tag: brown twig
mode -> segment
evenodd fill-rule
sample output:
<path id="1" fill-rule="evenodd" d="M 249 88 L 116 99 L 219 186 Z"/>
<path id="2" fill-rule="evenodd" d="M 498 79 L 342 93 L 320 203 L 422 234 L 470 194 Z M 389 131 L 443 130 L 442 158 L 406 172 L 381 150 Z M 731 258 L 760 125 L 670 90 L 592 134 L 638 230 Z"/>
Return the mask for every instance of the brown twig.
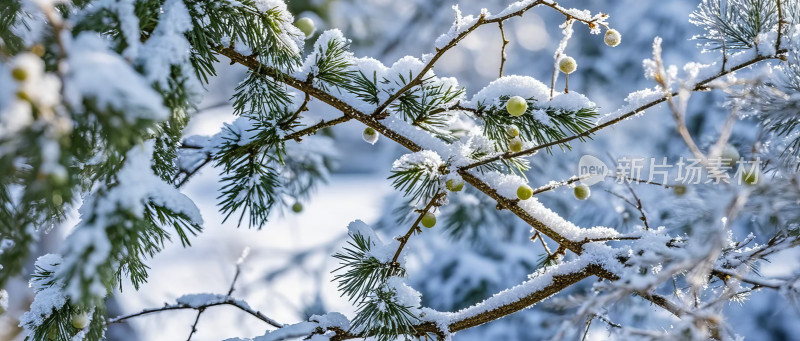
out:
<path id="1" fill-rule="evenodd" d="M 640 212 L 641 217 L 639 219 L 643 221 L 646 231 L 650 229 L 648 221 L 645 214 L 641 200 L 635 192 L 633 188 L 630 184 L 631 183 L 626 183 L 626 185 L 633 197 L 636 202 L 637 203 L 633 206 Z"/>
<path id="2" fill-rule="evenodd" d="M 301 112 L 306 111 L 308 110 L 307 105 L 310 99 L 310 97 L 306 92 L 305 95 L 304 100 L 301 105 L 293 114 L 293 115 L 283 122 L 279 123 L 279 127 L 284 130 L 286 130 L 290 128 L 292 123 L 298 118 Z"/>
<path id="3" fill-rule="evenodd" d="M 351 120 L 353 118 L 345 116 L 342 116 L 335 119 L 329 120 L 327 121 L 323 120 L 316 124 L 303 129 L 285 136 L 283 140 L 292 140 L 299 141 L 305 136 L 314 134 L 321 129 L 337 125 Z"/>
<path id="4" fill-rule="evenodd" d="M 397 261 L 404 247 L 414 232 L 421 232 L 419 225 L 423 217 L 432 207 L 436 206 L 438 202 L 445 194 L 445 192 L 441 192 L 434 195 L 434 196 L 425 207 L 424 209 L 419 211 L 419 215 L 414 222 L 408 231 L 405 235 L 398 238 L 397 239 L 400 243 L 394 255 L 390 264 L 395 265 L 399 267 Z"/>
<path id="5" fill-rule="evenodd" d="M 506 47 L 510 41 L 506 38 L 503 25 L 503 21 L 498 22 L 498 23 L 502 41 L 501 52 L 501 60 L 499 70 L 499 77 L 503 77 L 503 75 L 504 65 L 507 59 L 506 51 Z"/>

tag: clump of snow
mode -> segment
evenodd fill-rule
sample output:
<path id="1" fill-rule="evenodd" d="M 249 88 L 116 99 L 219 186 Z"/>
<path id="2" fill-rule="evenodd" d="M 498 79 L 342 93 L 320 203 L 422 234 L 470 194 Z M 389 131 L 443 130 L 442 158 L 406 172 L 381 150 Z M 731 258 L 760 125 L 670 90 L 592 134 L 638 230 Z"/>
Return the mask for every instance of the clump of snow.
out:
<path id="1" fill-rule="evenodd" d="M 440 35 L 434 42 L 436 49 L 442 49 L 457 37 L 476 23 L 479 18 L 471 15 L 463 17 L 458 5 L 453 5 L 452 8 L 455 13 L 455 18 L 454 22 L 449 29 L 447 33 Z M 481 15 L 490 15 L 486 9 L 482 9 Z"/>
<path id="2" fill-rule="evenodd" d="M 21 316 L 19 326 L 24 328 L 27 334 L 31 334 L 39 326 L 43 323 L 45 319 L 51 315 L 53 311 L 57 310 L 64 306 L 67 302 L 67 296 L 63 291 L 60 283 L 58 282 L 48 285 L 49 279 L 43 280 L 35 277 L 30 280 L 30 286 L 36 294 L 32 303 L 28 311 Z M 56 254 L 47 254 L 38 258 L 34 266 L 41 271 L 46 272 L 56 273 L 61 266 L 63 260 L 61 256 Z"/>
<path id="3" fill-rule="evenodd" d="M 508 6 L 498 13 L 486 16 L 488 20 L 489 19 L 500 17 L 503 17 L 521 10 L 531 5 L 538 0 L 523 0 L 521 1 L 517 1 L 510 4 Z"/>
<path id="4" fill-rule="evenodd" d="M 176 302 L 179 304 L 188 306 L 194 308 L 198 308 L 202 306 L 217 304 L 227 301 L 229 297 L 225 295 L 219 294 L 202 293 L 198 294 L 187 294 L 177 298 Z"/>
<path id="5" fill-rule="evenodd" d="M 100 109 L 110 108 L 123 113 L 123 119 L 129 123 L 133 123 L 140 119 L 160 121 L 169 118 L 169 112 L 162 104 L 162 97 L 120 56 L 109 49 L 108 42 L 95 33 L 85 32 L 77 36 L 69 48 L 67 60 L 70 68 L 64 78 L 64 92 L 67 103 L 76 111 L 83 107 L 83 99 L 92 99 Z"/>
<path id="6" fill-rule="evenodd" d="M 421 306 L 421 294 L 417 291 L 406 284 L 403 278 L 395 276 L 388 278 L 384 286 L 385 289 L 394 293 L 393 300 L 400 305 L 411 309 L 409 310 L 416 315 L 415 311 Z"/>
<path id="7" fill-rule="evenodd" d="M 361 235 L 370 241 L 371 245 L 369 252 L 365 256 L 366 258 L 373 257 L 383 263 L 387 263 L 391 261 L 396 251 L 399 242 L 395 240 L 389 244 L 384 244 L 381 239 L 369 225 L 360 220 L 355 220 L 348 225 L 348 233 L 351 237 L 357 235 Z"/>
<path id="8" fill-rule="evenodd" d="M 31 125 L 34 121 L 33 111 L 35 107 L 40 113 L 40 120 L 47 120 L 55 117 L 55 107 L 61 102 L 61 82 L 56 74 L 45 72 L 45 63 L 41 58 L 32 53 L 21 53 L 12 59 L 6 68 L 0 64 L 0 83 L 7 85 L 0 92 L 0 135 L 10 136 Z M 65 133 L 72 127 L 68 124 L 53 124 Z M 12 72 L 20 72 L 24 74 L 24 80 L 14 79 L 10 76 Z"/>
<path id="9" fill-rule="evenodd" d="M 312 315 L 309 319 L 309 321 L 316 322 L 320 327 L 324 329 L 337 328 L 344 330 L 349 330 L 350 322 L 348 318 L 342 314 L 337 312 L 331 312 L 323 315 Z"/>
<path id="10" fill-rule="evenodd" d="M 421 150 L 423 151 L 413 153 L 405 154 L 393 163 L 392 170 L 395 171 L 402 171 L 415 168 L 421 168 L 431 175 L 437 175 L 439 169 L 443 164 L 442 158 L 436 152 L 429 150 Z"/>
<path id="11" fill-rule="evenodd" d="M 109 11 L 115 14 L 118 21 L 121 32 L 127 45 L 122 55 L 128 59 L 134 60 L 138 57 L 141 44 L 141 36 L 139 19 L 135 12 L 135 4 L 136 0 L 99 0 L 92 3 L 94 7 L 87 9 L 91 12 L 86 14 L 94 14 L 103 10 Z"/>
<path id="12" fill-rule="evenodd" d="M 192 47 L 185 37 L 184 33 L 192 29 L 192 21 L 187 8 L 182 0 L 167 0 L 163 5 L 158 24 L 152 34 L 142 46 L 138 61 L 143 68 L 148 80 L 156 84 L 163 89 L 168 89 L 172 66 L 177 66 L 181 71 L 181 75 L 194 102 L 199 102 L 202 87 L 195 75 L 190 59 L 192 51 Z"/>
<path id="13" fill-rule="evenodd" d="M 663 97 L 664 95 L 663 91 L 658 90 L 651 88 L 636 91 L 629 94 L 625 99 L 626 104 L 613 112 L 603 115 L 599 118 L 597 124 L 599 125 L 614 120 L 627 113 L 653 101 L 655 101 Z M 639 111 L 636 115 L 641 115 L 644 111 Z"/>
<path id="14" fill-rule="evenodd" d="M 278 48 L 287 49 L 294 55 L 300 55 L 305 41 L 305 34 L 298 28 L 294 24 L 294 17 L 288 9 L 286 3 L 282 0 L 255 0 L 254 3 L 256 9 L 260 12 L 266 14 L 273 14 L 280 33 L 276 40 L 282 45 Z"/>
<path id="15" fill-rule="evenodd" d="M 569 240 L 577 242 L 587 239 L 608 238 L 618 237 L 619 233 L 615 230 L 607 227 L 596 227 L 588 229 L 581 228 L 572 223 L 546 207 L 535 198 L 531 198 L 527 200 L 520 200 L 517 205 L 537 220 Z M 497 193 L 507 198 L 513 199 L 517 198 L 517 189 L 523 185 L 527 185 L 527 181 L 521 177 L 497 172 L 487 172 L 484 174 L 474 174 L 495 189 Z"/>
<path id="16" fill-rule="evenodd" d="M 466 105 L 476 107 L 480 104 L 491 106 L 498 106 L 502 104 L 500 100 L 500 96 L 520 96 L 527 99 L 532 99 L 538 102 L 543 102 L 549 100 L 549 89 L 546 85 L 532 77 L 513 75 L 509 75 L 497 79 L 493 81 L 474 95 L 470 101 Z"/>
<path id="17" fill-rule="evenodd" d="M 326 54 L 330 44 L 337 44 L 341 46 L 349 46 L 350 41 L 344 37 L 343 33 L 338 29 L 331 29 L 321 33 L 314 45 L 311 53 L 309 53 L 301 66 L 294 76 L 299 79 L 305 79 L 310 74 L 315 74 L 319 72 L 317 62 L 323 58 Z M 353 56 L 352 52 L 346 51 L 342 57 L 346 60 L 352 60 Z"/>
<path id="18" fill-rule="evenodd" d="M 0 314 L 4 313 L 7 311 L 9 302 L 9 297 L 8 292 L 4 289 L 0 289 Z"/>
<path id="19" fill-rule="evenodd" d="M 294 339 L 313 340 L 320 341 L 327 340 L 336 335 L 334 331 L 326 329 L 336 328 L 343 330 L 349 330 L 350 321 L 340 313 L 334 312 L 321 315 L 312 315 L 309 320 L 285 326 L 276 330 L 267 332 L 266 334 L 250 339 L 242 339 L 238 338 L 232 339 L 228 339 L 228 341 L 274 341 Z M 318 334 L 319 329 L 323 329 L 323 334 Z"/>

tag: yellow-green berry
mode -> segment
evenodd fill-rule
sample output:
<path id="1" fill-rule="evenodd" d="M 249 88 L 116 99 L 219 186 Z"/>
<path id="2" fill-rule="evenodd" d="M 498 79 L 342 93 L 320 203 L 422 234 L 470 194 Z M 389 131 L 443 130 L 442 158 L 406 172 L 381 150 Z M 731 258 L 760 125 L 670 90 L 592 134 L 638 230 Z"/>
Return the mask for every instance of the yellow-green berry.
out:
<path id="1" fill-rule="evenodd" d="M 579 200 L 585 200 L 589 198 L 591 194 L 591 190 L 588 186 L 584 184 L 581 184 L 574 187 L 574 196 Z"/>
<path id="2" fill-rule="evenodd" d="M 517 191 L 517 195 L 520 200 L 526 200 L 532 197 L 533 193 L 533 189 L 530 186 L 526 185 L 522 185 L 518 187 Z"/>
<path id="3" fill-rule="evenodd" d="M 514 152 L 518 152 L 522 150 L 523 148 L 523 143 L 520 139 L 516 138 L 511 138 L 508 143 L 509 147 L 509 151 Z"/>
<path id="4" fill-rule="evenodd" d="M 518 127 L 515 125 L 510 125 L 506 127 L 506 132 L 508 136 L 512 138 L 515 137 L 519 136 L 520 132 Z"/>
<path id="5" fill-rule="evenodd" d="M 506 110 L 511 116 L 518 117 L 524 114 L 528 107 L 527 101 L 523 98 L 519 96 L 512 96 L 506 103 Z"/>
<path id="6" fill-rule="evenodd" d="M 302 212 L 303 208 L 303 206 L 301 203 L 297 202 L 292 205 L 292 211 L 296 213 L 298 213 Z"/>
<path id="7" fill-rule="evenodd" d="M 86 327 L 89 323 L 89 318 L 88 313 L 84 312 L 80 312 L 72 314 L 71 318 L 71 322 L 73 326 L 77 329 L 82 329 Z"/>
<path id="8" fill-rule="evenodd" d="M 422 225 L 427 228 L 432 228 L 436 223 L 436 216 L 430 212 L 426 212 L 422 217 L 421 222 Z"/>
<path id="9" fill-rule="evenodd" d="M 749 170 L 742 173 L 742 180 L 745 184 L 750 185 L 755 185 L 759 182 L 760 174 L 761 173 L 756 170 Z"/>
<path id="10" fill-rule="evenodd" d="M 305 35 L 307 37 L 312 36 L 315 30 L 315 25 L 313 20 L 309 18 L 305 17 L 307 18 L 302 18 L 298 20 L 295 22 L 295 26 L 299 28 Z"/>
<path id="11" fill-rule="evenodd" d="M 446 188 L 450 191 L 454 192 L 458 192 L 462 190 L 464 186 L 464 182 L 462 180 L 458 179 L 450 179 L 446 181 Z"/>
<path id="12" fill-rule="evenodd" d="M 22 68 L 17 67 L 12 70 L 12 76 L 15 80 L 20 82 L 24 81 L 27 77 L 27 72 Z"/>
<path id="13" fill-rule="evenodd" d="M 27 92 L 20 90 L 21 91 L 17 91 L 16 94 L 17 98 L 21 100 L 30 102 L 31 100 L 31 98 Z"/>

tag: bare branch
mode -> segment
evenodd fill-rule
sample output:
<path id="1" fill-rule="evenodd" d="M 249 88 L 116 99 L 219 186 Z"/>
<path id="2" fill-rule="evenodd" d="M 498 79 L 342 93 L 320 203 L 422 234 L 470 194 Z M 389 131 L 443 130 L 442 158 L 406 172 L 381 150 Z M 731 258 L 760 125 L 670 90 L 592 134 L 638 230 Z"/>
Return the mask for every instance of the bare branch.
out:
<path id="1" fill-rule="evenodd" d="M 153 313 L 175 310 L 181 310 L 192 309 L 197 310 L 204 309 L 215 306 L 226 305 L 233 306 L 257 318 L 274 327 L 279 328 L 283 326 L 283 325 L 264 315 L 259 311 L 254 310 L 242 302 L 229 297 L 223 301 L 214 302 L 197 306 L 193 306 L 185 304 L 177 304 L 169 305 L 165 304 L 163 307 L 159 308 L 146 309 L 136 313 L 110 318 L 107 322 L 110 324 L 119 323 L 132 318 Z"/>
<path id="2" fill-rule="evenodd" d="M 509 41 L 506 37 L 503 25 L 503 21 L 499 21 L 501 22 L 498 22 L 499 28 L 501 35 L 502 46 L 501 47 L 501 60 L 499 70 L 499 77 L 503 77 L 503 75 L 504 65 L 507 59 L 506 51 L 506 47 L 509 42 Z"/>

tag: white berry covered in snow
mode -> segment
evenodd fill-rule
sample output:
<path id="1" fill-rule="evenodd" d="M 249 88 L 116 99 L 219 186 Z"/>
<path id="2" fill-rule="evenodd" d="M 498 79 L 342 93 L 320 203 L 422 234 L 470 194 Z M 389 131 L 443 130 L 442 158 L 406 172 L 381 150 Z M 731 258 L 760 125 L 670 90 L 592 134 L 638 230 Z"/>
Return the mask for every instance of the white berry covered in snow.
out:
<path id="1" fill-rule="evenodd" d="M 610 30 L 607 30 L 604 36 L 604 40 L 605 44 L 611 47 L 614 47 L 619 45 L 621 41 L 621 36 L 619 32 L 617 30 L 613 29 L 608 29 Z"/>
<path id="2" fill-rule="evenodd" d="M 314 21 L 312 19 L 305 17 L 307 18 L 302 18 L 298 20 L 295 22 L 295 26 L 299 28 L 305 35 L 306 37 L 310 37 L 314 32 L 316 28 L 315 27 Z"/>
<path id="3" fill-rule="evenodd" d="M 519 128 L 515 125 L 510 125 L 506 127 L 506 131 L 507 135 L 513 138 L 519 136 L 520 130 L 519 132 Z"/>
<path id="4" fill-rule="evenodd" d="M 86 327 L 89 323 L 89 316 L 87 312 L 80 312 L 72 315 L 71 320 L 72 325 L 77 329 L 82 329 Z"/>
<path id="5" fill-rule="evenodd" d="M 563 56 L 565 57 L 560 58 L 558 64 L 559 70 L 564 73 L 566 74 L 570 74 L 574 72 L 577 68 L 577 63 L 574 58 L 567 56 Z"/>
<path id="6" fill-rule="evenodd" d="M 511 116 L 517 117 L 523 115 L 526 111 L 528 107 L 527 101 L 523 98 L 519 96 L 512 96 L 506 103 L 506 109 Z"/>
<path id="7" fill-rule="evenodd" d="M 523 148 L 524 146 L 522 141 L 518 138 L 511 138 L 508 143 L 509 147 L 509 151 L 514 152 L 520 152 Z"/>
<path id="8" fill-rule="evenodd" d="M 362 134 L 362 137 L 366 143 L 375 144 L 377 141 L 379 136 L 377 132 L 372 128 L 370 127 L 366 127 L 368 128 L 365 128 Z"/>

